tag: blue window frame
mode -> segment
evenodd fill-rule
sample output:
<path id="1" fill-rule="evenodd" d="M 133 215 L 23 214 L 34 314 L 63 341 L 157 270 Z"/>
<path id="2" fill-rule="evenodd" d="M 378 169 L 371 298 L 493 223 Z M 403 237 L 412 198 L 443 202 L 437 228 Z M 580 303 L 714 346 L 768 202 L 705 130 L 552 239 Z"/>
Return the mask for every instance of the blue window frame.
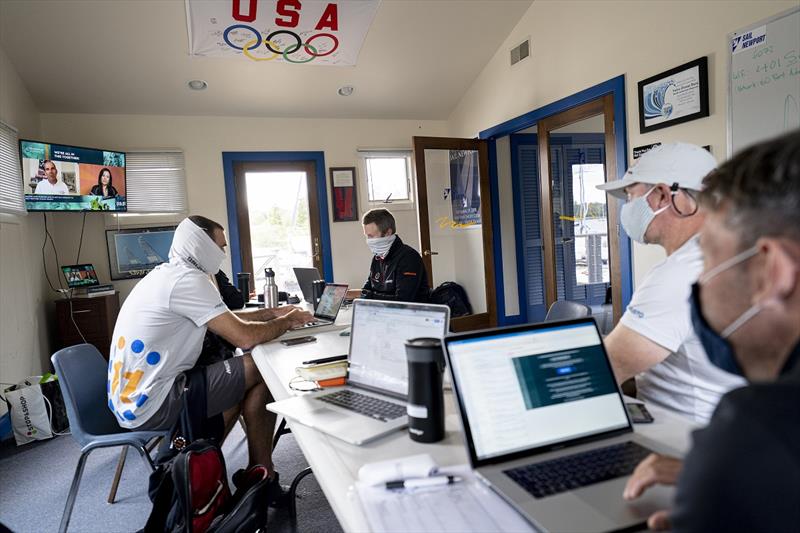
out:
<path id="1" fill-rule="evenodd" d="M 527 322 L 525 256 L 525 238 L 521 230 L 523 222 L 521 209 L 518 203 L 522 193 L 519 177 L 512 176 L 512 184 L 515 201 L 514 212 L 519 306 L 519 315 L 506 316 L 505 311 L 504 284 L 500 217 L 499 190 L 497 171 L 496 140 L 533 126 L 540 120 L 611 93 L 614 100 L 614 123 L 616 142 L 616 154 L 617 175 L 622 176 L 627 168 L 627 136 L 625 106 L 625 79 L 623 74 L 609 80 L 480 132 L 478 138 L 487 140 L 489 145 L 489 163 L 490 183 L 493 220 L 493 249 L 495 265 L 495 279 L 498 315 L 498 325 L 509 325 Z M 621 277 L 622 309 L 627 307 L 633 291 L 633 284 L 630 240 L 622 233 L 619 240 L 619 248 Z"/>

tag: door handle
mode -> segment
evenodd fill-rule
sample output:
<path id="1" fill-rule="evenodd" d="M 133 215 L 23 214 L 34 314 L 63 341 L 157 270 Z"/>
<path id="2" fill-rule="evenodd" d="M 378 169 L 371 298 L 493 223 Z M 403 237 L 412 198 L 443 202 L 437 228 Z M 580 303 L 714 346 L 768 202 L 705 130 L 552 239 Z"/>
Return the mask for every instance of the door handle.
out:
<path id="1" fill-rule="evenodd" d="M 313 242 L 314 240 L 314 246 L 313 259 L 319 259 L 320 255 L 319 237 L 314 237 Z"/>
<path id="2" fill-rule="evenodd" d="M 423 253 L 423 255 L 428 256 L 438 255 L 438 252 L 433 251 L 429 250 L 424 250 Z"/>

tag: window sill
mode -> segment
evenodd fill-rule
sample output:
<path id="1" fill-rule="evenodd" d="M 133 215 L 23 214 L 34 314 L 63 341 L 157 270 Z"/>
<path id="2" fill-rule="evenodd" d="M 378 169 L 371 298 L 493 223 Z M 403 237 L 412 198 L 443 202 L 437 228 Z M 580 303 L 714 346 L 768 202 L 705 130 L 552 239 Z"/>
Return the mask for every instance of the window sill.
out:
<path id="1" fill-rule="evenodd" d="M 362 206 L 364 212 L 377 208 L 382 208 L 391 211 L 410 211 L 416 209 L 415 203 L 407 201 L 399 202 L 368 202 L 363 205 Z"/>

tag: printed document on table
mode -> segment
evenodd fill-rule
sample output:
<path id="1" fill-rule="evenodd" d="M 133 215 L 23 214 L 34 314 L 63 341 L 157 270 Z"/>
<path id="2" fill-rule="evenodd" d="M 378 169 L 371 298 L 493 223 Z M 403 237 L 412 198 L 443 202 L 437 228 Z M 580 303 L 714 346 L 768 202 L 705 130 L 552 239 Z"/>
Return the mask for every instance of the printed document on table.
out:
<path id="1" fill-rule="evenodd" d="M 467 465 L 442 468 L 436 475 L 458 475 L 464 480 L 458 483 L 421 489 L 387 490 L 383 485 L 371 486 L 356 481 L 356 487 L 371 530 L 376 533 L 419 531 L 434 532 L 530 532 L 535 531 L 530 524 L 499 496 L 477 479 Z"/>

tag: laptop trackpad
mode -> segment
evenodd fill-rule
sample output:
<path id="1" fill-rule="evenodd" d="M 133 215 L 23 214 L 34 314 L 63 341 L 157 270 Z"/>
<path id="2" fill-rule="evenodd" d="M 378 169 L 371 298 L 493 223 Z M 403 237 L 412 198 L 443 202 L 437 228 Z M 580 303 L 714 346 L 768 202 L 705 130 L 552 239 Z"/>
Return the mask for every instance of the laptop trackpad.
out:
<path id="1" fill-rule="evenodd" d="M 607 482 L 579 489 L 576 493 L 582 500 L 618 524 L 629 524 L 646 521 L 649 516 L 658 510 L 667 510 L 671 508 L 675 488 L 662 486 L 651 487 L 639 499 L 632 501 L 623 500 L 622 495 L 628 476 Z"/>
<path id="2" fill-rule="evenodd" d="M 322 425 L 335 423 L 343 420 L 347 420 L 352 418 L 350 414 L 323 406 L 324 407 L 314 408 L 311 412 L 312 419 L 315 425 Z"/>

